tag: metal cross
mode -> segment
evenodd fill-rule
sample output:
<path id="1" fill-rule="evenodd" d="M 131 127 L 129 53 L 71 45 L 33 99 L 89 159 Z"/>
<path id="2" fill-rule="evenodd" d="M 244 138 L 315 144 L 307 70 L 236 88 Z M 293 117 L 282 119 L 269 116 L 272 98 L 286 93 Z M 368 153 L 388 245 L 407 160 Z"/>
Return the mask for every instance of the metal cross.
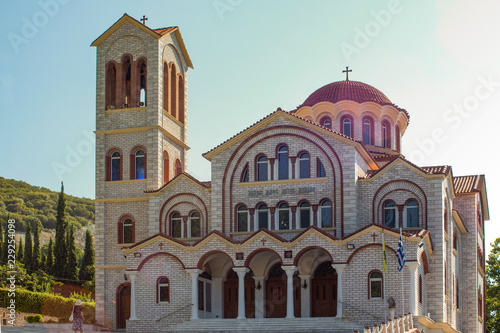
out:
<path id="1" fill-rule="evenodd" d="M 263 238 L 262 240 L 261 238 L 262 246 L 265 246 L 265 242 L 267 242 L 267 239 Z"/>
<path id="2" fill-rule="evenodd" d="M 349 72 L 352 72 L 352 70 L 349 70 L 348 67 L 349 66 L 346 66 L 346 70 L 343 70 L 342 73 L 346 73 L 346 81 L 350 80 L 348 78 L 348 76 Z"/>
<path id="3" fill-rule="evenodd" d="M 162 250 L 163 244 L 160 242 L 159 244 L 160 250 Z"/>
<path id="4" fill-rule="evenodd" d="M 375 242 L 376 238 L 378 235 L 375 233 L 374 233 L 370 236 L 372 237 L 374 242 Z"/>
<path id="5" fill-rule="evenodd" d="M 144 14 L 143 17 L 139 20 L 141 21 L 144 26 L 145 24 L 145 23 L 148 19 Z"/>

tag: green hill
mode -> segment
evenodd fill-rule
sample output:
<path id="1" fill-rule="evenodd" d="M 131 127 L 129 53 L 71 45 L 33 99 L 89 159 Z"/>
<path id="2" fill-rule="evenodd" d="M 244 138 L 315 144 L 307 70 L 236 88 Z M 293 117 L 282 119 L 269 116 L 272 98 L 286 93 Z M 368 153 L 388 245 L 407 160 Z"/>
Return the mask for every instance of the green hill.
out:
<path id="1" fill-rule="evenodd" d="M 10 212 L 10 218 L 16 219 L 16 227 L 17 231 L 25 231 L 27 223 L 31 223 L 33 228 L 38 220 L 45 229 L 55 229 L 57 201 L 59 192 L 54 192 L 46 188 L 33 186 L 25 182 L 11 179 L 6 179 L 0 176 L 0 219 L 5 223 Z M 70 224 L 74 224 L 77 229 L 94 224 L 94 203 L 92 199 L 82 198 L 77 197 L 66 194 L 66 216 Z"/>

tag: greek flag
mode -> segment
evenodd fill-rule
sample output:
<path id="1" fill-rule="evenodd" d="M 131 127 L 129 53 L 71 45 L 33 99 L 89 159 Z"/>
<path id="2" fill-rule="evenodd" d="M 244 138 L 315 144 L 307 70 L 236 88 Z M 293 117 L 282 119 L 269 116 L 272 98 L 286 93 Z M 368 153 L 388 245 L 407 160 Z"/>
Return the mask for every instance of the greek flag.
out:
<path id="1" fill-rule="evenodd" d="M 404 250 L 402 241 L 402 237 L 400 233 L 400 239 L 398 245 L 397 253 L 396 253 L 398 261 L 398 271 L 401 271 L 403 268 L 406 262 Z"/>

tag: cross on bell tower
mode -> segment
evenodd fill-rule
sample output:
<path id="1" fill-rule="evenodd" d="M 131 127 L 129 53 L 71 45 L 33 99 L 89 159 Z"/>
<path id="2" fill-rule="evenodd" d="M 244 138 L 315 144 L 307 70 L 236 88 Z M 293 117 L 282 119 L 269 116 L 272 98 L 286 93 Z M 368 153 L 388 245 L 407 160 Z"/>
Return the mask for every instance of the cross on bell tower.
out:
<path id="1" fill-rule="evenodd" d="M 144 14 L 143 17 L 139 20 L 141 21 L 144 26 L 145 24 L 148 19 Z"/>
<path id="2" fill-rule="evenodd" d="M 346 66 L 346 70 L 343 70 L 342 73 L 346 73 L 346 81 L 349 81 L 348 76 L 349 72 L 352 72 L 352 70 L 350 70 L 349 71 L 348 66 Z"/>

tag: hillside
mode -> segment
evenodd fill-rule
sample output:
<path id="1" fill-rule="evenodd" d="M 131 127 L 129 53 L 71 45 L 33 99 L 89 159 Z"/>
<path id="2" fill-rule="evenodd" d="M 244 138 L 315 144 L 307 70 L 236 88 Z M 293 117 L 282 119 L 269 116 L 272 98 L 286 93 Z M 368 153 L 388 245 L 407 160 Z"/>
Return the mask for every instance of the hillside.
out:
<path id="1" fill-rule="evenodd" d="M 0 219 L 5 223 L 10 212 L 10 218 L 16 219 L 16 227 L 17 231 L 25 231 L 28 221 L 33 227 L 38 220 L 45 229 L 55 229 L 57 201 L 59 192 L 54 192 L 46 188 L 33 186 L 25 182 L 11 179 L 6 179 L 0 176 Z M 74 224 L 77 230 L 85 226 L 92 227 L 94 223 L 94 203 L 92 199 L 82 198 L 77 197 L 66 194 L 66 217 L 70 224 Z"/>

